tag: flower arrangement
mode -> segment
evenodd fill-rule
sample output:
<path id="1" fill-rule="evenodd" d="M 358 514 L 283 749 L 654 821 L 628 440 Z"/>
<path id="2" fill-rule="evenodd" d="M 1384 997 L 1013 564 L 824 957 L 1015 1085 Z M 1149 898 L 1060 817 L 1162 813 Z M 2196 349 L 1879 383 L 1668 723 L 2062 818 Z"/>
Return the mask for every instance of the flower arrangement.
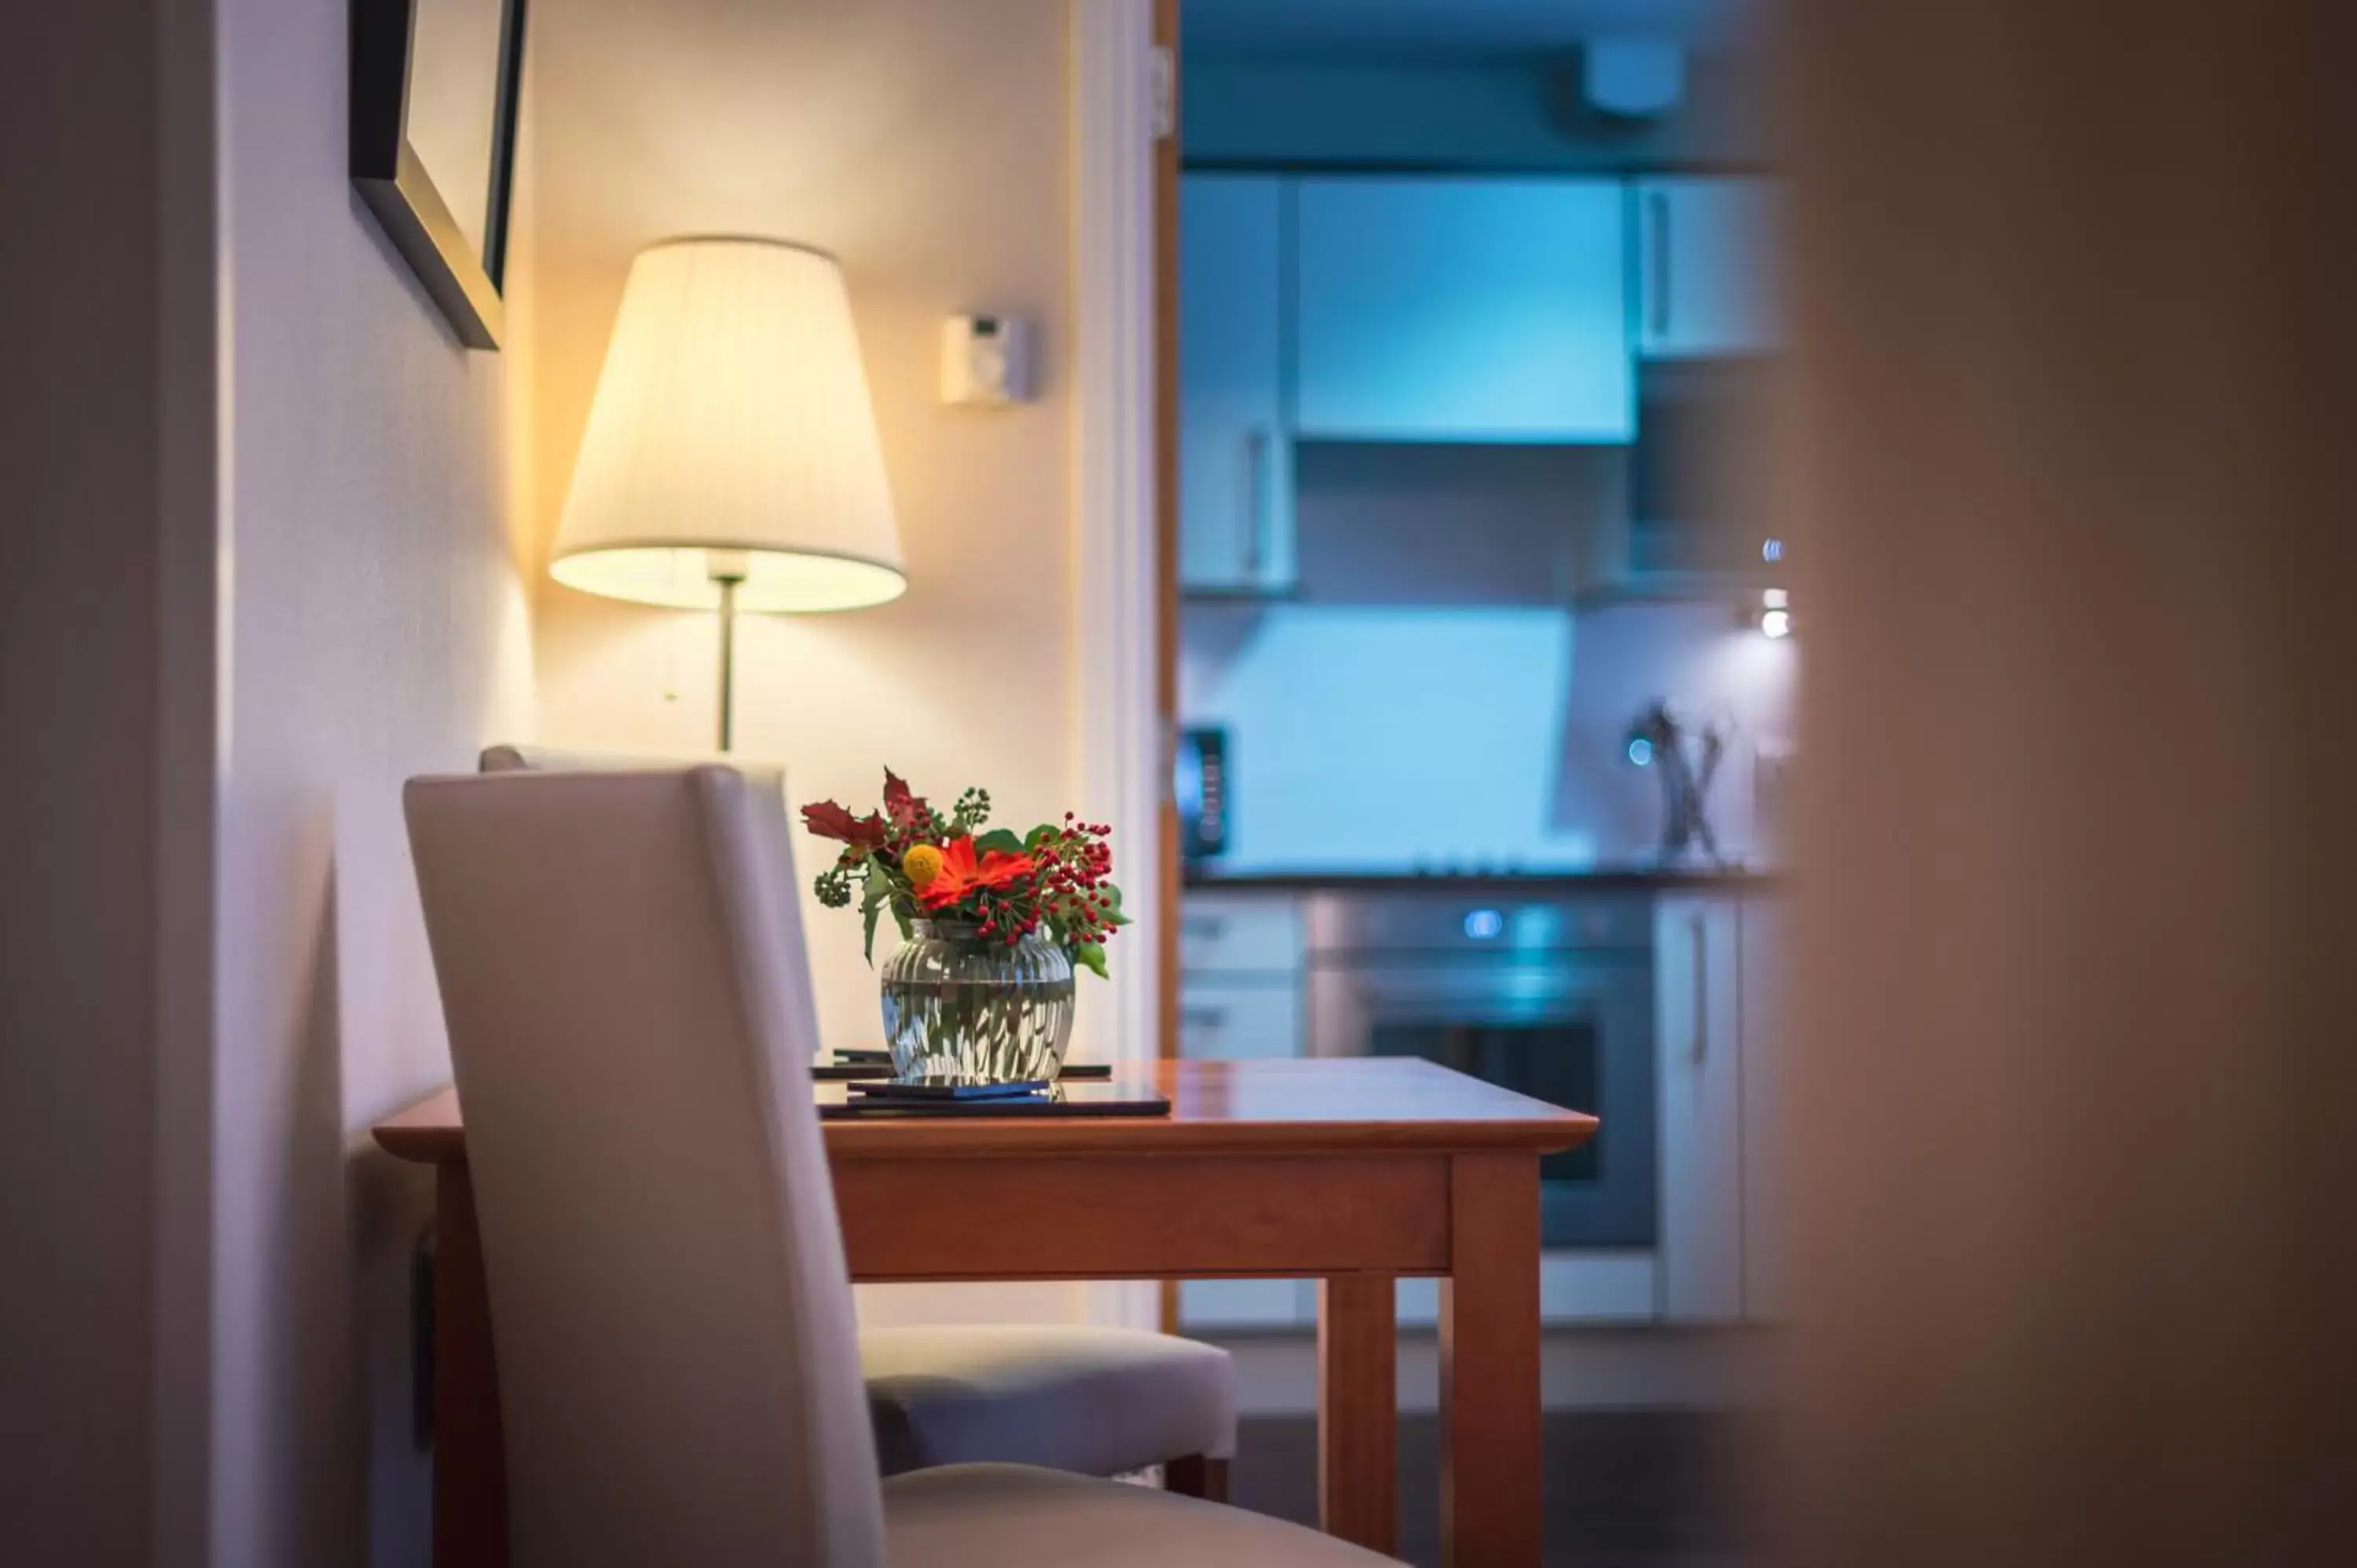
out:
<path id="1" fill-rule="evenodd" d="M 1077 964 L 1106 977 L 1105 942 L 1128 918 L 1122 913 L 1120 890 L 1110 879 L 1109 826 L 1081 822 L 1070 811 L 1061 823 L 1044 823 L 1019 836 L 1007 829 L 983 831 L 990 811 L 990 795 L 981 789 L 968 789 L 947 814 L 936 811 L 888 768 L 881 811 L 858 817 L 831 800 L 801 808 L 809 832 L 845 845 L 834 865 L 815 878 L 814 890 L 823 906 L 836 908 L 860 902 L 869 961 L 880 915 L 888 908 L 905 939 L 919 918 L 971 924 L 982 938 L 1011 946 L 1042 931 Z"/>

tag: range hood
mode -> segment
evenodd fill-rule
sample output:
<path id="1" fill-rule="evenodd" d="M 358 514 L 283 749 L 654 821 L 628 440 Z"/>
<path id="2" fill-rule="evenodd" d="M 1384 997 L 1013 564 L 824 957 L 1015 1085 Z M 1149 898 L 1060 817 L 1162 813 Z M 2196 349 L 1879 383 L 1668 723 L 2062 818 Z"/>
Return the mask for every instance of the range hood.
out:
<path id="1" fill-rule="evenodd" d="M 1637 438 L 1629 450 L 1622 503 L 1581 540 L 1578 596 L 1582 603 L 1727 598 L 1757 594 L 1784 581 L 1767 487 L 1769 362 L 1761 360 L 1663 361 L 1644 366 L 1639 376 Z"/>

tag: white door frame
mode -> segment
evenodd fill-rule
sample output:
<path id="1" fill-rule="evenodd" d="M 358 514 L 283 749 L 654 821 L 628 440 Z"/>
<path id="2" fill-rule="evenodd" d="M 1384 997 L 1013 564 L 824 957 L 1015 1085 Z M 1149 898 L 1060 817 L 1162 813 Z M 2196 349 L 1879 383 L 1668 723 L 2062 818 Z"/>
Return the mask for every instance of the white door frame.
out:
<path id="1" fill-rule="evenodd" d="M 1071 28 L 1076 419 L 1073 488 L 1078 796 L 1087 815 L 1116 825 L 1125 907 L 1137 921 L 1116 940 L 1110 985 L 1086 984 L 1082 1012 L 1090 1054 L 1122 1063 L 1157 1057 L 1160 979 L 1155 960 L 1159 904 L 1159 808 L 1168 774 L 1155 692 L 1157 599 L 1155 499 L 1155 101 L 1152 0 L 1071 0 Z M 1151 1328 L 1158 1319 L 1158 1291 L 1150 1283 L 1092 1284 L 1088 1293 L 1090 1321 Z"/>

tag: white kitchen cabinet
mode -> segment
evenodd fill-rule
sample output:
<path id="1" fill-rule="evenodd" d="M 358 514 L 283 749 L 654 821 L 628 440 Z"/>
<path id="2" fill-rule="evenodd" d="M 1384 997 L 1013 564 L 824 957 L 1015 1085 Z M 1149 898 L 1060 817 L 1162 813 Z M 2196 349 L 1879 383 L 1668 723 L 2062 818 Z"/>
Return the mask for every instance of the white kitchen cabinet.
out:
<path id="1" fill-rule="evenodd" d="M 1193 972 L 1181 976 L 1179 1056 L 1188 1058 L 1278 1058 L 1300 1056 L 1304 1052 L 1302 992 L 1293 974 Z M 1178 1292 L 1181 1329 L 1204 1330 L 1300 1328 L 1315 1324 L 1314 1281 L 1240 1279 L 1182 1282 Z M 1244 931 L 1266 934 L 1266 922 L 1245 924 Z"/>
<path id="2" fill-rule="evenodd" d="M 1188 1281 L 1179 1283 L 1178 1323 L 1182 1331 L 1229 1329 L 1287 1329 L 1315 1326 L 1315 1280 L 1235 1279 Z"/>
<path id="3" fill-rule="evenodd" d="M 1789 908 L 1781 894 L 1754 893 L 1742 900 L 1740 933 L 1742 1000 L 1745 1308 L 1747 1318 L 1771 1322 L 1785 1319 L 1791 1307 L 1790 1257 L 1784 1197 L 1789 1152 L 1783 1101 L 1791 1062 Z"/>
<path id="4" fill-rule="evenodd" d="M 1181 977 L 1179 1014 L 1180 1036 L 1178 1054 L 1188 1059 L 1260 1059 L 1297 1058 L 1306 1054 L 1302 993 L 1298 984 L 1281 978 L 1210 976 L 1191 973 Z"/>
<path id="5" fill-rule="evenodd" d="M 1614 443 L 1631 440 L 1634 424 L 1624 187 L 1607 181 L 1343 177 L 1302 180 L 1297 188 L 1296 435 L 1304 439 L 1517 443 Z"/>
<path id="6" fill-rule="evenodd" d="M 1268 177 L 1189 176 L 1181 183 L 1179 307 L 1180 446 L 1180 585 L 1194 592 L 1277 593 L 1291 587 L 1295 575 L 1292 457 L 1285 405 L 1286 182 Z"/>
<path id="7" fill-rule="evenodd" d="M 1651 1251 L 1596 1251 L 1542 1253 L 1540 1270 L 1541 1316 L 1543 1324 L 1552 1326 L 1648 1324 L 1655 1319 L 1660 1310 L 1657 1256 Z M 1437 1279 L 1413 1278 L 1398 1281 L 1395 1300 L 1397 1321 L 1405 1327 L 1427 1327 L 1437 1324 L 1439 1283 Z"/>
<path id="8" fill-rule="evenodd" d="M 1279 895 L 1191 890 L 1183 895 L 1180 916 L 1179 1057 L 1191 1059 L 1285 1058 L 1306 1054 L 1304 1000 L 1302 986 L 1303 929 L 1298 899 Z M 1180 1329 L 1200 1332 L 1307 1329 L 1315 1324 L 1315 1282 L 1300 1280 L 1233 1279 L 1181 1282 L 1178 1294 Z"/>
<path id="9" fill-rule="evenodd" d="M 1663 1317 L 1672 1322 L 1735 1322 L 1744 1316 L 1743 1039 L 1741 1026 L 1741 898 L 1733 896 L 1671 895 L 1657 901 L 1655 919 L 1657 1080 L 1661 1112 L 1660 1263 Z"/>
<path id="10" fill-rule="evenodd" d="M 1640 181 L 1632 188 L 1639 266 L 1638 349 L 1647 359 L 1710 358 L 1768 353 L 1779 347 L 1774 280 L 1777 251 L 1775 184 L 1759 177 L 1680 177 Z"/>
<path id="11" fill-rule="evenodd" d="M 1304 938 L 1300 900 L 1285 894 L 1189 890 L 1181 897 L 1179 968 L 1182 974 L 1285 974 L 1297 977 L 1302 963 Z"/>

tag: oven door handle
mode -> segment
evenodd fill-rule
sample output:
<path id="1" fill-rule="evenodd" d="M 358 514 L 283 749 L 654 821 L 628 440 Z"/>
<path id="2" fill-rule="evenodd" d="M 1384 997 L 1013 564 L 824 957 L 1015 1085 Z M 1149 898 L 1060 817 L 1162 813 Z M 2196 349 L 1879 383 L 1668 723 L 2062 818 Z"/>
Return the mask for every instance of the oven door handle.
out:
<path id="1" fill-rule="evenodd" d="M 1348 992 L 1377 1011 L 1477 1006 L 1502 998 L 1533 1010 L 1574 1017 L 1599 998 L 1635 994 L 1651 1006 L 1654 985 L 1649 971 L 1579 969 L 1542 965 L 1470 971 L 1403 966 L 1384 969 L 1312 968 L 1309 983 Z"/>

